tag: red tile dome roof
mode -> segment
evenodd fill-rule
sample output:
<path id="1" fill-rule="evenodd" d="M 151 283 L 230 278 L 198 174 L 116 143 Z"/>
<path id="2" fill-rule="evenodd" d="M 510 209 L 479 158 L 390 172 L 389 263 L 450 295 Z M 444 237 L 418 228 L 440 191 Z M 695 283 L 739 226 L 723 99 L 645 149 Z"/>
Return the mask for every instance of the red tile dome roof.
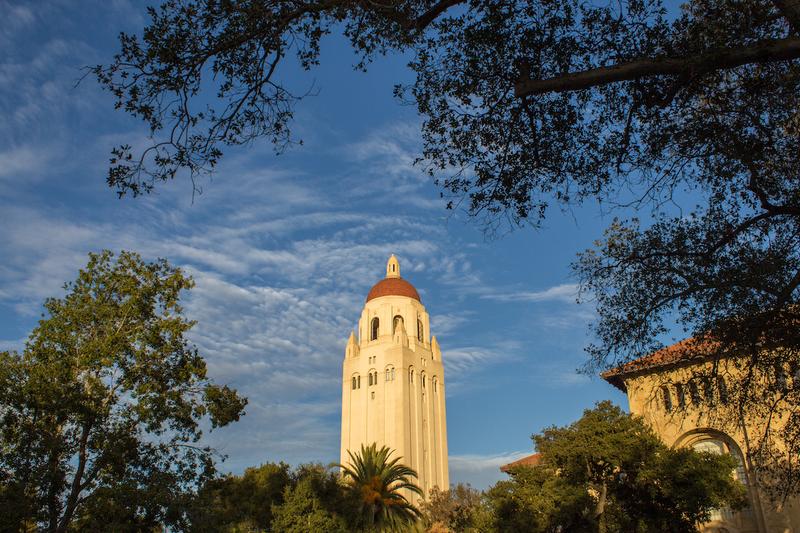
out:
<path id="1" fill-rule="evenodd" d="M 372 287 L 366 298 L 366 302 L 379 297 L 386 296 L 404 296 L 409 297 L 421 302 L 420 296 L 412 284 L 402 278 L 397 277 L 393 278 L 386 278 L 381 280 Z"/>

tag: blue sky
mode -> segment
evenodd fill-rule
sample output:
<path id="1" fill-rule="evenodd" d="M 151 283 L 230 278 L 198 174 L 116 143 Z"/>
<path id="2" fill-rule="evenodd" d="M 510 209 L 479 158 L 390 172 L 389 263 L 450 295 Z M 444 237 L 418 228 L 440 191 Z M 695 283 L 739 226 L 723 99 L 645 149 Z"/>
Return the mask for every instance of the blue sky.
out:
<path id="1" fill-rule="evenodd" d="M 198 323 L 190 336 L 207 358 L 212 378 L 233 385 L 250 398 L 247 415 L 236 425 L 209 434 L 208 441 L 229 456 L 222 469 L 237 472 L 265 461 L 333 461 L 338 459 L 341 363 L 346 339 L 356 322 L 368 290 L 382 275 L 390 252 L 400 257 L 404 276 L 416 286 L 433 320 L 432 332 L 440 339 L 446 370 L 451 479 L 483 488 L 501 476 L 497 467 L 532 451 L 531 434 L 547 426 L 570 423 L 595 402 L 606 398 L 625 405 L 624 395 L 603 381 L 575 373 L 583 361 L 592 308 L 575 304 L 575 280 L 570 277 L 569 262 L 599 236 L 609 220 L 590 207 L 570 213 L 552 211 L 543 230 L 520 229 L 493 240 L 485 238 L 482 228 L 459 211 L 446 211 L 437 190 L 412 163 L 419 150 L 418 116 L 392 98 L 392 85 L 410 79 L 402 58 L 379 58 L 366 74 L 353 71 L 354 56 L 338 36 L 325 41 L 321 67 L 307 74 L 289 71 L 286 82 L 300 89 L 316 86 L 320 93 L 299 104 L 293 129 L 305 144 L 276 157 L 266 141 L 228 151 L 211 180 L 203 182 L 203 194 L 193 199 L 190 182 L 180 179 L 162 186 L 150 197 L 119 200 L 104 182 L 110 148 L 121 142 L 143 143 L 147 134 L 141 124 L 114 110 L 111 99 L 90 79 L 75 87 L 82 66 L 107 62 L 115 51 L 117 31 L 134 31 L 144 25 L 144 5 L 126 1 L 48 0 L 26 3 L 0 1 L 0 202 L 0 349 L 19 349 L 40 314 L 43 298 L 61 295 L 63 281 L 73 279 L 89 251 L 134 249 L 147 258 L 164 257 L 193 274 L 197 286 L 186 298 L 186 314 Z"/>

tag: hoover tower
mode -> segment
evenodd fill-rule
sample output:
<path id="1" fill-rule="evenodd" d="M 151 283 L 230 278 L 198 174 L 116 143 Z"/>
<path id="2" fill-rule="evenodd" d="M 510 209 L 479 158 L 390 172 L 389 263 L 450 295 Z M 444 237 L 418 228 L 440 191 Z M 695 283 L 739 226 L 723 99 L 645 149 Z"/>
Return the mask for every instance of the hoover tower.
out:
<path id="1" fill-rule="evenodd" d="M 376 283 L 369 292 L 358 324 L 358 332 L 352 332 L 347 343 L 343 365 L 341 451 L 341 464 L 347 464 L 351 461 L 347 451 L 358 452 L 361 446 L 376 443 L 379 447 L 386 445 L 394 451 L 392 458 L 401 457 L 400 462 L 414 469 L 418 474 L 417 483 L 426 496 L 435 485 L 444 490 L 449 488 L 444 372 L 440 349 L 435 336 L 431 336 L 429 316 L 414 286 L 401 277 L 398 259 L 393 254 L 388 260 L 385 278 Z"/>

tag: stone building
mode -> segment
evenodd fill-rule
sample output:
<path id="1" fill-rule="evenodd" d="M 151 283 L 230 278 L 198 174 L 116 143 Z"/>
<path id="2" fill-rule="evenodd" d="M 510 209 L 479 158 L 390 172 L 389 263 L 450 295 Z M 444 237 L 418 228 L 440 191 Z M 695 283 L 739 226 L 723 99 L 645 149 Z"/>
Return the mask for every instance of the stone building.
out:
<path id="1" fill-rule="evenodd" d="M 431 336 L 429 316 L 415 287 L 400 276 L 400 264 L 393 254 L 387 262 L 386 277 L 375 284 L 369 292 L 358 325 L 358 332 L 352 332 L 347 343 L 343 365 L 342 398 L 341 464 L 350 463 L 348 451 L 358 452 L 362 444 L 386 445 L 395 451 L 393 457 L 401 457 L 401 462 L 418 472 L 417 483 L 426 495 L 434 487 L 449 488 L 444 372 L 439 345 L 435 337 Z"/>
<path id="2" fill-rule="evenodd" d="M 730 380 L 736 379 L 739 369 L 729 361 L 718 361 L 716 371 L 710 372 L 712 361 L 703 355 L 703 348 L 690 338 L 642 358 L 633 361 L 602 374 L 605 380 L 627 394 L 630 412 L 643 418 L 667 445 L 674 446 L 688 446 L 697 450 L 734 455 L 739 464 L 734 475 L 747 487 L 748 505 L 744 510 L 736 512 L 723 508 L 712 512 L 711 520 L 699 529 L 707 533 L 800 533 L 800 507 L 796 498 L 781 504 L 774 504 L 755 486 L 756 466 L 747 463 L 747 442 L 762 429 L 763 420 L 749 420 L 743 424 L 725 424 L 724 410 L 733 408 L 727 398 Z M 800 386 L 800 374 L 796 374 L 792 386 Z M 716 378 L 698 379 L 697 375 L 712 375 Z"/>

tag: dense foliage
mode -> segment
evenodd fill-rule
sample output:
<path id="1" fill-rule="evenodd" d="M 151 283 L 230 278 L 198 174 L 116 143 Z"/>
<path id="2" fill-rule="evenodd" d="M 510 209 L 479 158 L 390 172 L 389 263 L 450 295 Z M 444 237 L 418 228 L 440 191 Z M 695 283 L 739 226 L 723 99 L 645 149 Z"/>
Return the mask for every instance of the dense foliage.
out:
<path id="1" fill-rule="evenodd" d="M 537 466 L 518 466 L 511 474 L 511 480 L 499 482 L 487 492 L 487 497 L 493 512 L 495 531 L 512 532 L 598 531 L 603 532 L 695 532 L 698 523 L 707 521 L 712 510 L 726 505 L 735 508 L 744 504 L 745 488 L 731 476 L 736 463 L 733 457 L 694 452 L 690 449 L 670 449 L 640 419 L 626 414 L 608 402 L 602 402 L 594 409 L 585 411 L 581 419 L 567 427 L 552 427 L 533 437 L 542 458 Z"/>
<path id="2" fill-rule="evenodd" d="M 248 468 L 242 476 L 231 475 L 209 480 L 199 490 L 189 512 L 191 531 L 239 533 L 261 532 L 304 533 L 322 531 L 333 533 L 406 531 L 418 517 L 418 511 L 408 501 L 403 492 L 420 494 L 420 490 L 412 481 L 416 476 L 412 470 L 392 459 L 390 450 L 373 445 L 364 447 L 357 453 L 351 453 L 351 464 L 343 468 L 342 474 L 318 464 L 302 465 L 291 471 L 287 464 L 266 464 L 253 468 Z"/>
<path id="3" fill-rule="evenodd" d="M 426 531 L 430 533 L 475 533 L 479 531 L 485 531 L 490 521 L 490 513 L 488 507 L 484 505 L 482 493 L 467 484 L 458 483 L 444 491 L 435 486 L 420 506 L 422 518 L 421 522 Z"/>
<path id="4" fill-rule="evenodd" d="M 52 532 L 76 531 L 149 530 L 164 524 L 179 530 L 186 525 L 186 510 L 197 483 L 214 475 L 213 450 L 199 446 L 201 420 L 209 419 L 214 428 L 238 420 L 247 401 L 230 388 L 213 384 L 207 377 L 205 361 L 184 336 L 194 323 L 184 317 L 179 301 L 180 294 L 193 286 L 192 280 L 163 260 L 147 263 L 134 253 L 122 252 L 115 259 L 110 252 L 93 254 L 74 282 L 66 284 L 66 297 L 46 300 L 45 313 L 29 337 L 23 352 L 0 352 L 0 515 L 5 527 L 16 531 L 24 526 Z"/>
<path id="5" fill-rule="evenodd" d="M 242 476 L 229 475 L 209 480 L 200 488 L 189 513 L 191 531 L 201 533 L 243 533 L 271 531 L 304 533 L 310 531 L 348 532 L 357 530 L 356 502 L 336 473 L 318 464 L 305 464 L 292 470 L 284 463 L 268 463 L 257 467 L 247 468 Z"/>

